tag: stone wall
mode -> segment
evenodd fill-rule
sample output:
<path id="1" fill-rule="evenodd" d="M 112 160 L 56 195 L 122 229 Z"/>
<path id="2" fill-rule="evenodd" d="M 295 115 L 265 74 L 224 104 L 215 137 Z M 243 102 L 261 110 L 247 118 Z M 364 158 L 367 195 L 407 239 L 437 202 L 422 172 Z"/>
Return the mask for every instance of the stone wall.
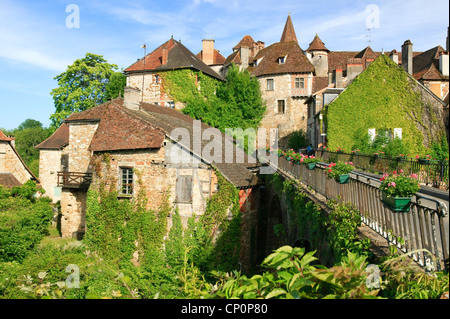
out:
<path id="1" fill-rule="evenodd" d="M 61 160 L 62 150 L 46 149 L 40 149 L 39 168 L 39 178 L 41 185 L 45 191 L 45 195 L 52 199 L 54 203 L 61 200 L 61 188 L 57 186 L 58 179 L 57 175 L 58 171 L 61 171 Z"/>
<path id="2" fill-rule="evenodd" d="M 127 77 L 127 86 L 135 87 L 142 91 L 142 89 L 144 90 L 143 99 L 144 102 L 156 104 L 169 107 L 171 102 L 174 102 L 173 98 L 167 94 L 163 91 L 161 82 L 162 80 L 161 76 L 159 76 L 159 83 L 156 83 L 156 76 L 159 74 L 153 73 L 145 73 L 143 77 L 141 72 L 136 74 L 129 74 Z M 180 102 L 175 102 L 175 109 L 181 109 L 185 106 Z M 142 84 L 144 80 L 144 89 Z"/>
<path id="3" fill-rule="evenodd" d="M 71 172 L 83 172 L 83 173 L 92 171 L 92 167 L 90 162 L 92 153 L 90 150 L 90 145 L 94 134 L 98 126 L 97 122 L 92 123 L 92 122 L 70 123 L 69 130 L 69 144 L 67 148 L 67 152 L 69 159 L 68 171 Z"/>
<path id="4" fill-rule="evenodd" d="M 61 211 L 62 215 L 61 222 L 61 233 L 63 238 L 74 238 L 81 239 L 85 231 L 85 223 L 86 203 L 87 195 L 86 191 L 63 188 L 61 194 Z"/>
<path id="5" fill-rule="evenodd" d="M 0 172 L 9 172 L 13 174 L 19 182 L 23 184 L 27 181 L 33 177 L 28 170 L 27 170 L 10 143 L 8 142 L 0 142 Z"/>
<path id="6" fill-rule="evenodd" d="M 294 75 L 286 74 L 285 75 L 267 76 L 258 77 L 260 84 L 263 99 L 266 103 L 267 107 L 263 120 L 261 122 L 261 127 L 267 129 L 274 128 L 278 128 L 279 140 L 279 147 L 286 148 L 289 134 L 300 129 L 307 130 L 307 107 L 306 100 L 307 96 L 292 96 L 293 82 Z M 305 75 L 305 86 L 307 89 L 306 95 L 311 93 L 312 78 Z M 278 113 L 278 100 L 285 100 L 285 113 Z M 267 79 L 274 79 L 274 91 L 267 90 Z"/>

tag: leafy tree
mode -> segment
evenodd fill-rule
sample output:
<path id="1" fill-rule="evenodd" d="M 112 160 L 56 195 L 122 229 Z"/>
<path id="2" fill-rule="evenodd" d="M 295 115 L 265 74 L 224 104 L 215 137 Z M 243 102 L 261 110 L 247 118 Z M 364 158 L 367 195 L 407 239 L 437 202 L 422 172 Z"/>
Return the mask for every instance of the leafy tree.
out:
<path id="1" fill-rule="evenodd" d="M 88 52 L 85 57 L 81 59 L 77 59 L 73 64 L 68 66 L 67 70 L 55 77 L 59 86 L 50 92 L 54 100 L 56 111 L 51 116 L 52 126 L 57 127 L 61 124 L 62 120 L 74 112 L 80 112 L 102 103 L 109 99 L 117 97 L 125 85 L 124 76 L 121 72 L 117 72 L 118 66 L 107 62 L 101 55 L 96 55 Z"/>

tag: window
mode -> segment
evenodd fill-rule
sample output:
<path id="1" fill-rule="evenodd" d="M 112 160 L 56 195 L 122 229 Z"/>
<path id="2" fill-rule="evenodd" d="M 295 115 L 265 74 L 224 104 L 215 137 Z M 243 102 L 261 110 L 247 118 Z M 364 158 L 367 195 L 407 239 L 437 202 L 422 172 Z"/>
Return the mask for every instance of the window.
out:
<path id="1" fill-rule="evenodd" d="M 157 85 L 160 81 L 160 79 L 159 75 L 155 75 L 155 82 Z"/>
<path id="2" fill-rule="evenodd" d="M 120 170 L 121 177 L 120 178 L 121 183 L 120 188 L 119 194 L 122 195 L 126 195 L 128 196 L 133 195 L 133 169 L 131 168 L 122 167 Z"/>
<path id="3" fill-rule="evenodd" d="M 176 197 L 175 201 L 178 203 L 192 203 L 192 176 L 188 175 L 179 175 L 176 180 Z"/>
<path id="4" fill-rule="evenodd" d="M 267 90 L 269 91 L 273 91 L 274 89 L 274 80 L 272 79 L 267 79 Z"/>
<path id="5" fill-rule="evenodd" d="M 304 89 L 305 87 L 305 80 L 304 78 L 296 77 L 295 80 L 295 88 L 298 89 Z"/>
<path id="6" fill-rule="evenodd" d="M 175 103 L 173 101 L 169 101 L 171 102 L 168 102 L 168 106 L 173 109 L 175 108 Z"/>
<path id="7" fill-rule="evenodd" d="M 278 61 L 280 65 L 281 64 L 284 64 L 285 62 L 285 57 L 279 57 Z"/>
<path id="8" fill-rule="evenodd" d="M 278 100 L 277 103 L 278 109 L 278 113 L 285 113 L 285 100 Z"/>

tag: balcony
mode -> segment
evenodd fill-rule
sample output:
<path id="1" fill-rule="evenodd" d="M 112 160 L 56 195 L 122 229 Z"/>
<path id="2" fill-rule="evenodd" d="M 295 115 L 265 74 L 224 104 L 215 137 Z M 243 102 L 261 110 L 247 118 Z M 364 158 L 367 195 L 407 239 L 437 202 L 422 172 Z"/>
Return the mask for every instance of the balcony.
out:
<path id="1" fill-rule="evenodd" d="M 66 188 L 87 189 L 89 188 L 89 186 L 92 181 L 92 173 L 70 172 L 58 172 L 58 186 Z"/>

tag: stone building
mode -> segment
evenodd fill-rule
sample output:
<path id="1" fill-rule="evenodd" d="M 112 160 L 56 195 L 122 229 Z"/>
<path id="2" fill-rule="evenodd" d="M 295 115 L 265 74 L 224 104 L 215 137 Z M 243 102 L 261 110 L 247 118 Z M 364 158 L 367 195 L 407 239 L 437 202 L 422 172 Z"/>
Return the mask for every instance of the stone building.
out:
<path id="1" fill-rule="evenodd" d="M 381 131 L 388 131 L 390 138 L 399 137 L 412 154 L 422 154 L 435 142 L 440 142 L 441 138 L 446 137 L 446 133 L 444 121 L 446 104 L 423 84 L 396 64 L 386 55 L 380 55 L 367 69 L 358 76 L 358 81 L 354 81 L 344 90 L 340 92 L 335 89 L 327 89 L 322 95 L 326 106 L 321 112 L 322 132 L 326 133 L 326 145 L 333 150 L 339 148 L 349 151 L 361 137 L 368 134 L 374 137 Z"/>
<path id="2" fill-rule="evenodd" d="M 39 150 L 40 157 L 39 158 L 39 174 L 41 181 L 41 185 L 46 191 L 45 195 L 49 197 L 55 203 L 61 200 L 61 186 L 58 185 L 58 172 L 68 171 L 67 163 L 67 156 L 62 156 L 67 153 L 66 150 L 69 139 L 69 126 L 64 122 L 52 135 L 51 137 L 36 146 Z"/>
<path id="3" fill-rule="evenodd" d="M 219 131 L 170 108 L 142 102 L 139 90 L 126 87 L 124 98 L 118 98 L 83 112 L 73 114 L 66 119 L 62 127 L 39 146 L 44 161 L 53 166 L 49 171 L 55 172 L 58 177 L 55 183 L 54 174 L 43 174 L 43 189 L 50 190 L 55 187 L 61 187 L 61 231 L 63 237 L 82 237 L 85 231 L 85 219 L 87 191 L 91 185 L 97 185 L 102 177 L 109 176 L 105 186 L 117 188 L 119 198 L 127 199 L 132 198 L 143 189 L 149 199 L 149 208 L 156 209 L 161 205 L 165 196 L 169 196 L 169 204 L 177 208 L 184 224 L 191 215 L 199 215 L 203 213 L 208 199 L 217 191 L 217 177 L 216 170 L 239 190 L 240 200 L 240 207 L 245 219 L 255 220 L 256 216 L 259 190 L 258 163 L 234 145 L 234 141 Z M 64 167 L 60 164 L 62 158 L 65 162 Z M 58 161 L 57 151 L 60 157 Z"/>
<path id="4" fill-rule="evenodd" d="M 127 77 L 127 86 L 138 88 L 141 94 L 141 101 L 177 109 L 181 109 L 185 106 L 180 102 L 176 101 L 164 87 L 161 74 L 164 72 L 171 72 L 172 70 L 189 69 L 195 72 L 201 72 L 204 74 L 220 81 L 225 79 L 183 45 L 182 43 L 172 38 L 124 70 L 124 73 Z M 220 53 L 215 50 L 212 43 L 205 39 L 204 48 L 200 55 L 215 68 L 220 67 L 222 62 Z M 192 80 L 197 82 L 197 79 Z"/>
<path id="5" fill-rule="evenodd" d="M 0 185 L 10 188 L 16 186 L 20 186 L 24 183 L 29 180 L 33 180 L 38 183 L 40 183 L 38 179 L 31 171 L 27 166 L 18 153 L 15 147 L 15 138 L 6 136 L 0 129 Z"/>

